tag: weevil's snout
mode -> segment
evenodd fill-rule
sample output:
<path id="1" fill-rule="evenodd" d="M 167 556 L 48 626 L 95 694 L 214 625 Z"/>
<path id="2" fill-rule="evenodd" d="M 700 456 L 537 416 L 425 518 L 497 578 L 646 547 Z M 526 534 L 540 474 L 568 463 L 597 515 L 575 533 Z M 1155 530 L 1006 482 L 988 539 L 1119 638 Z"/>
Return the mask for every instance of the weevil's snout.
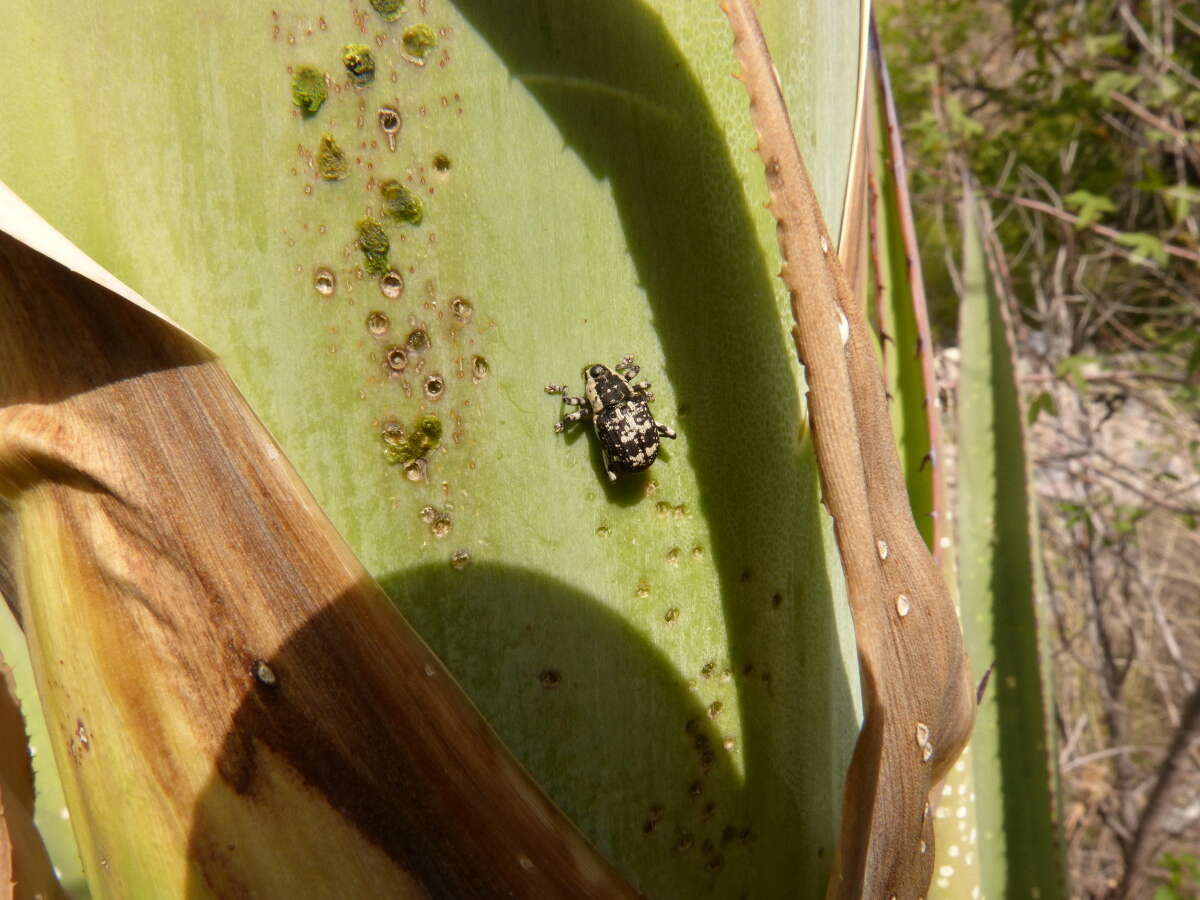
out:
<path id="1" fill-rule="evenodd" d="M 604 365 L 600 364 L 594 364 L 586 368 L 585 373 L 588 377 L 597 378 L 609 372 L 608 368 Z"/>

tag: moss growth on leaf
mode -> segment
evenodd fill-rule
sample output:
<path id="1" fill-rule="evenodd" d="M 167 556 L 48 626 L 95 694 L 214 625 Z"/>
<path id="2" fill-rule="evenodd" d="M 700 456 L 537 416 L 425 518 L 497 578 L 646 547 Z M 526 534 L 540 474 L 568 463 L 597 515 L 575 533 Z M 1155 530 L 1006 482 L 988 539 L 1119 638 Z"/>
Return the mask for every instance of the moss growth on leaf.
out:
<path id="1" fill-rule="evenodd" d="M 364 257 L 364 267 L 368 273 L 381 275 L 389 271 L 388 254 L 390 247 L 390 242 L 387 235 L 378 221 L 372 218 L 364 218 L 357 223 L 358 243 Z"/>
<path id="2" fill-rule="evenodd" d="M 355 84 L 361 86 L 369 84 L 374 80 L 376 67 L 374 58 L 369 46 L 364 44 L 348 44 L 343 48 L 342 61 L 348 73 Z"/>
<path id="3" fill-rule="evenodd" d="M 407 436 L 398 425 L 387 426 L 381 435 L 386 445 L 384 451 L 385 459 L 392 464 L 400 464 L 409 463 L 425 457 L 439 445 L 443 432 L 443 428 L 440 418 L 431 415 L 421 417 Z"/>
<path id="4" fill-rule="evenodd" d="M 403 44 L 407 52 L 418 59 L 422 59 L 437 45 L 436 33 L 427 25 L 419 24 L 406 29 L 402 37 Z"/>
<path id="5" fill-rule="evenodd" d="M 384 20 L 389 22 L 394 21 L 400 17 L 404 11 L 405 7 L 405 0 L 370 0 L 372 6 L 375 10 Z"/>
<path id="6" fill-rule="evenodd" d="M 419 224 L 423 219 L 423 204 L 419 196 L 395 179 L 391 179 L 384 182 L 380 188 L 387 214 L 395 219 L 415 225 Z"/>
<path id="7" fill-rule="evenodd" d="M 315 155 L 315 161 L 318 173 L 323 180 L 336 181 L 346 178 L 348 173 L 348 164 L 344 152 L 331 135 L 327 133 L 322 135 L 319 146 Z"/>
<path id="8" fill-rule="evenodd" d="M 327 91 L 324 74 L 315 67 L 306 65 L 296 69 L 293 75 L 292 84 L 292 91 L 293 103 L 300 108 L 303 115 L 309 117 L 315 115 L 327 97 Z"/>

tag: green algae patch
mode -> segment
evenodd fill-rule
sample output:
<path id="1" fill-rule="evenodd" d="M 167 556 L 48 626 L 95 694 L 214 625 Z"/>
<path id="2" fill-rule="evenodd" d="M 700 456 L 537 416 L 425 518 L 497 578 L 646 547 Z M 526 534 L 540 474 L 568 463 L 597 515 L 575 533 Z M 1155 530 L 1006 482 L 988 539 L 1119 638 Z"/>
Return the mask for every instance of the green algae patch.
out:
<path id="1" fill-rule="evenodd" d="M 419 24 L 410 27 L 404 31 L 402 38 L 403 45 L 409 54 L 418 59 L 423 60 L 436 45 L 437 41 L 435 33 L 428 25 Z"/>
<path id="2" fill-rule="evenodd" d="M 391 22 L 397 20 L 403 13 L 405 9 L 405 4 L 404 0 L 370 0 L 371 5 L 380 16 L 386 21 Z"/>
<path id="3" fill-rule="evenodd" d="M 300 108 L 302 114 L 307 118 L 315 115 L 327 98 L 327 90 L 324 74 L 315 67 L 306 65 L 296 69 L 293 75 L 292 84 L 292 96 L 294 105 Z"/>
<path id="4" fill-rule="evenodd" d="M 419 196 L 395 179 L 389 179 L 382 184 L 380 189 L 384 202 L 386 213 L 393 218 L 414 225 L 419 224 L 423 219 L 424 211 L 422 202 Z"/>
<path id="5" fill-rule="evenodd" d="M 376 66 L 373 55 L 369 46 L 364 44 L 348 44 L 343 48 L 342 61 L 345 68 L 355 85 L 360 86 L 368 85 L 374 81 Z"/>
<path id="6" fill-rule="evenodd" d="M 424 458 L 439 445 L 443 432 L 441 420 L 435 416 L 430 415 L 421 417 L 409 433 L 401 426 L 395 423 L 384 427 L 381 436 L 385 443 L 384 454 L 386 460 L 391 464 L 406 464 Z"/>
<path id="7" fill-rule="evenodd" d="M 345 154 L 332 135 L 327 133 L 322 135 L 318 148 L 315 154 L 315 163 L 319 176 L 325 181 L 340 181 L 348 176 L 348 165 Z"/>
<path id="8" fill-rule="evenodd" d="M 388 255 L 390 248 L 390 242 L 387 235 L 378 221 L 372 218 L 364 218 L 357 223 L 358 243 L 364 257 L 364 267 L 368 273 L 380 275 L 384 274 L 389 270 Z"/>

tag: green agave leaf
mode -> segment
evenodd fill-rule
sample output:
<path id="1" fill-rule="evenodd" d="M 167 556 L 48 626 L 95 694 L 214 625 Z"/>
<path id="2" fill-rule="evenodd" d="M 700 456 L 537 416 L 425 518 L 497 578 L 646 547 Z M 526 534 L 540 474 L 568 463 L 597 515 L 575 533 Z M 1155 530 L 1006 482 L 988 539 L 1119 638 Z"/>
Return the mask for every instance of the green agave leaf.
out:
<path id="1" fill-rule="evenodd" d="M 886 384 L 891 400 L 892 421 L 915 522 L 927 544 L 937 553 L 934 538 L 936 516 L 934 487 L 936 458 L 932 443 L 936 422 L 936 395 L 932 381 L 932 352 L 920 265 L 906 184 L 897 184 L 897 164 L 903 177 L 903 160 L 897 160 L 890 137 L 899 133 L 881 53 L 873 57 L 876 101 L 869 114 L 874 116 L 872 170 L 875 214 L 871 230 L 872 248 L 870 271 L 874 277 L 869 296 L 875 299 L 875 314 L 880 332 Z"/>
<path id="2" fill-rule="evenodd" d="M 0 598 L 0 658 L 13 669 L 35 772 L 36 796 L 35 823 L 55 867 L 62 887 L 71 897 L 87 897 L 88 893 L 52 748 L 45 718 L 37 695 L 29 652 L 21 630 L 6 604 Z"/>
<path id="3" fill-rule="evenodd" d="M 231 3 L 157 7 L 151 17 L 116 0 L 79 7 L 19 0 L 9 6 L 0 178 L 87 252 L 216 350 L 342 532 L 525 764 L 601 849 L 652 896 L 820 896 L 833 849 L 843 775 L 858 727 L 857 668 L 840 578 L 803 423 L 802 377 L 790 344 L 775 238 L 725 21 L 714 3 L 551 0 L 518 12 L 489 0 L 413 2 L 391 23 L 366 6 L 312 3 L 273 8 Z M 761 13 L 828 221 L 839 220 L 856 84 L 858 7 L 774 1 Z M 615 361 L 634 352 L 656 392 L 655 416 L 680 432 L 648 475 L 607 484 L 592 437 L 551 432 L 563 409 L 542 387 L 553 380 L 579 392 L 584 364 Z M 435 440 L 411 438 L 430 415 L 442 426 Z M 399 130 L 379 127 L 384 106 L 398 114 Z M 364 45 L 374 60 L 374 79 L 365 84 Z"/>
<path id="4" fill-rule="evenodd" d="M 978 205 L 967 185 L 963 206 L 963 297 L 960 315 L 961 376 L 959 393 L 958 546 L 960 594 L 968 651 L 977 668 L 995 665 L 981 701 L 972 743 L 979 856 L 984 896 L 1066 898 L 1058 832 L 1047 663 L 1036 591 L 1036 521 L 1032 513 L 1024 441 L 1024 423 L 1002 308 L 986 266 Z"/>
<path id="5" fill-rule="evenodd" d="M 877 42 L 873 42 L 874 115 L 872 170 L 875 189 L 872 267 L 877 282 L 872 291 L 880 330 L 890 338 L 881 344 L 897 446 L 903 463 L 914 519 L 937 559 L 957 604 L 956 560 L 944 495 L 940 417 L 933 371 L 932 344 L 919 255 L 899 137 L 901 130 L 896 115 L 888 72 Z M 932 900 L 967 900 L 980 895 L 981 884 L 974 771 L 974 748 L 970 744 L 943 782 L 934 821 L 935 861 L 928 897 Z M 979 659 L 971 659 L 977 672 L 980 668 Z"/>

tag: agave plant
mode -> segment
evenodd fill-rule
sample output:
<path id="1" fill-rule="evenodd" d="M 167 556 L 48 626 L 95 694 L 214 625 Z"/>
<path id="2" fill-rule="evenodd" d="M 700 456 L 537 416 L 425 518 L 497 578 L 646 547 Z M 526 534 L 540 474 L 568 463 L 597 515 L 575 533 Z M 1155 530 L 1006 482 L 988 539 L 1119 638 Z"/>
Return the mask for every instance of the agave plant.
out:
<path id="1" fill-rule="evenodd" d="M 846 414 L 815 373 L 847 343 L 837 329 L 815 338 L 790 300 L 822 283 L 846 310 L 858 379 L 870 381 L 871 335 L 833 260 L 854 137 L 866 19 L 849 5 L 762 4 L 776 76 L 747 5 L 723 13 L 701 4 L 551 0 L 517 10 L 481 0 L 399 3 L 164 8 L 134 27 L 122 3 L 20 16 L 19 49 L 0 63 L 12 86 L 0 108 L 16 139 L 0 147 L 0 179 L 125 285 L 95 283 L 7 238 L 0 480 L 19 530 L 10 589 L 21 619 L 5 635 L 44 785 L 40 828 L 68 887 L 77 891 L 55 790 L 63 790 L 90 890 L 98 896 L 260 895 L 803 896 L 834 895 L 924 892 L 934 868 L 929 792 L 954 763 L 973 713 L 950 600 L 912 523 L 881 388 Z M 553 431 L 563 412 L 546 383 L 582 388 L 582 368 L 635 354 L 653 387 L 655 415 L 680 433 L 650 470 L 609 483 L 594 439 Z M 856 509 L 836 470 L 867 446 L 870 497 Z M 794 310 L 807 337 L 808 384 L 789 335 Z M 793 243 L 782 282 L 776 223 Z"/>

